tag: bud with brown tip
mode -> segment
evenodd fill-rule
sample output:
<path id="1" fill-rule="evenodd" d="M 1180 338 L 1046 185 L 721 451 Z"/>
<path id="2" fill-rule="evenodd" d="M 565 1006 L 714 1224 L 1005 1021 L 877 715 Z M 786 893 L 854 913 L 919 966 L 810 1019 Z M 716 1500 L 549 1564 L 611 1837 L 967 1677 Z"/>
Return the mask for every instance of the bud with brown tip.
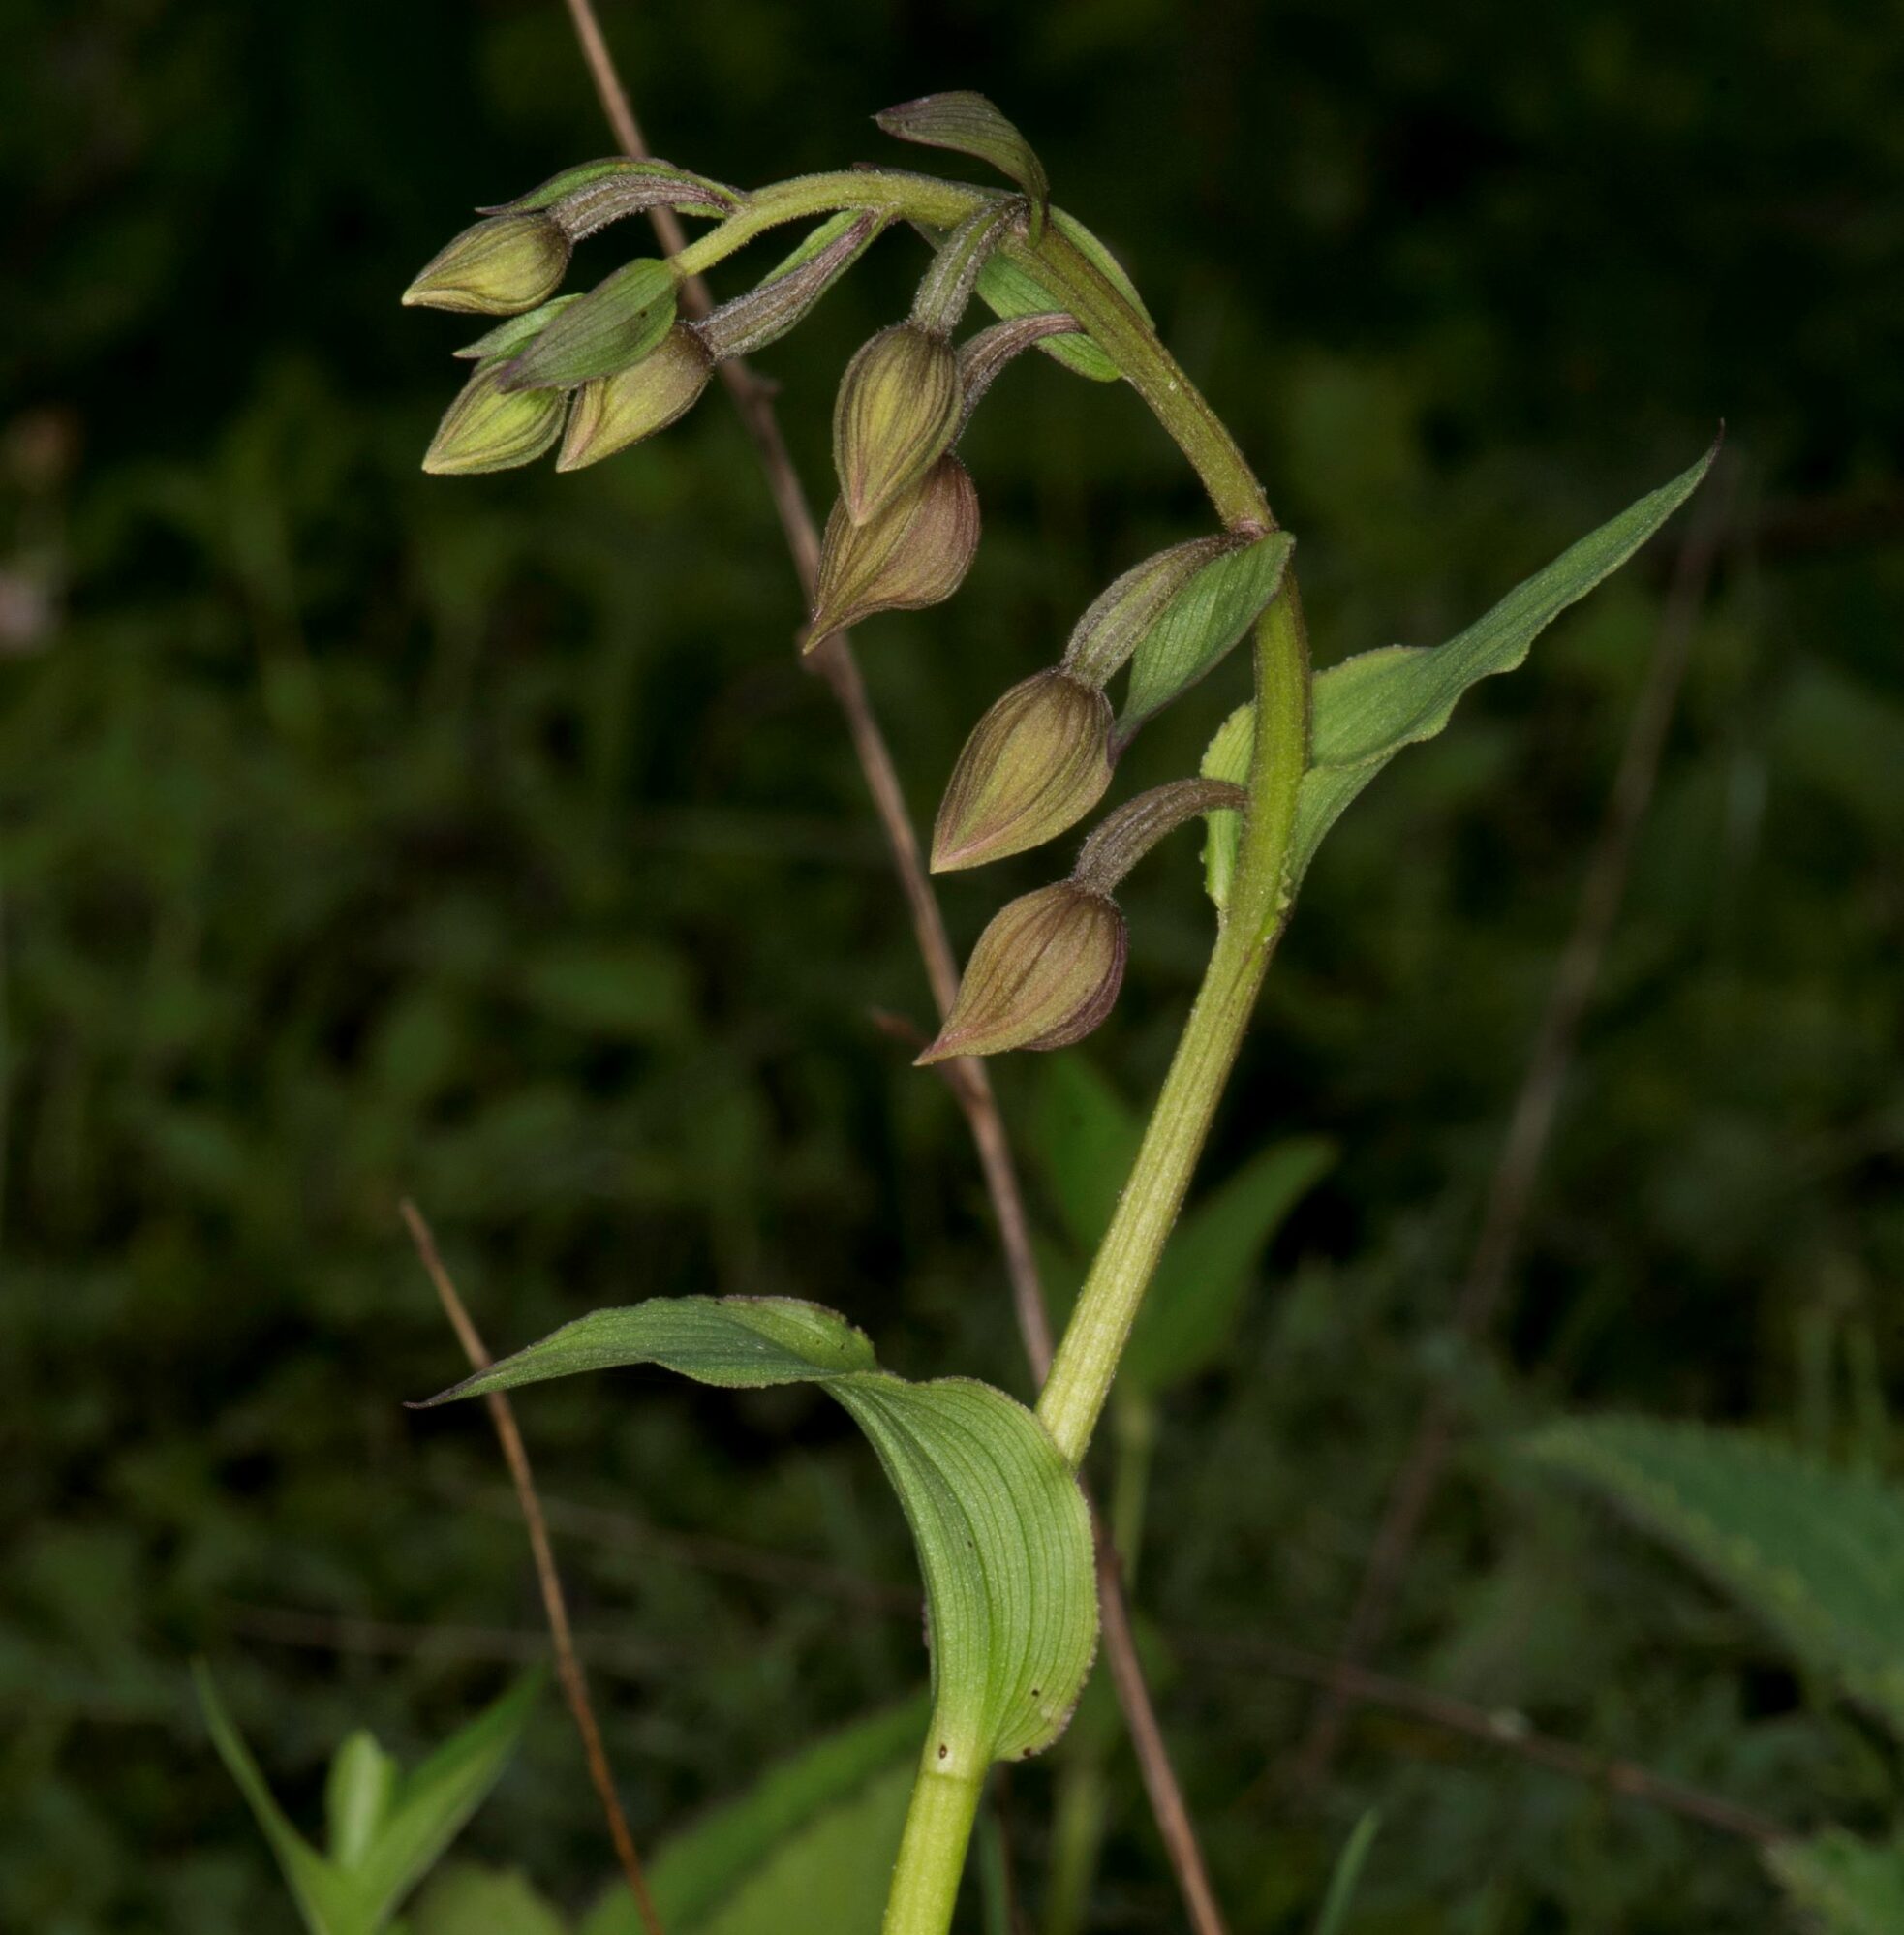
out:
<path id="1" fill-rule="evenodd" d="M 401 297 L 404 306 L 424 306 L 463 313 L 508 315 L 541 304 L 559 287 L 569 261 L 571 241 L 560 223 L 544 211 L 527 211 L 494 217 L 472 226 L 453 238 L 418 274 Z"/>
<path id="2" fill-rule="evenodd" d="M 714 362 L 696 328 L 678 322 L 647 357 L 618 375 L 591 380 L 575 391 L 573 409 L 556 469 L 565 473 L 590 465 L 631 445 L 672 424 L 697 401 L 708 383 Z"/>
<path id="3" fill-rule="evenodd" d="M 823 538 L 813 616 L 803 639 L 803 649 L 811 650 L 830 635 L 881 612 L 922 609 L 951 597 L 963 580 L 976 549 L 981 525 L 977 495 L 968 473 L 955 456 L 941 456 L 923 481 L 871 521 L 855 524 L 840 502 L 834 506 Z"/>
<path id="4" fill-rule="evenodd" d="M 1048 1050 L 1069 1045 L 1096 1029 L 1113 1005 L 1124 972 L 1128 939 L 1124 918 L 1110 896 L 1065 880 L 1012 901 L 994 917 L 974 947 L 951 1011 L 937 1039 L 916 1059 L 919 1066 L 963 1055 L 983 1056 L 1018 1049 Z"/>
<path id="5" fill-rule="evenodd" d="M 962 393 L 956 353 L 947 337 L 907 322 L 888 328 L 863 346 L 847 367 L 837 397 L 834 419 L 834 455 L 845 512 L 855 526 L 868 523 L 919 482 L 948 450 L 961 424 Z"/>
<path id="6" fill-rule="evenodd" d="M 1058 668 L 1040 673 L 1012 688 L 990 708 L 968 738 L 949 780 L 935 825 L 932 867 L 936 873 L 964 869 L 1029 849 L 1065 831 L 1090 812 L 1107 789 L 1113 773 L 1109 748 L 1114 714 L 1105 694 Z"/>

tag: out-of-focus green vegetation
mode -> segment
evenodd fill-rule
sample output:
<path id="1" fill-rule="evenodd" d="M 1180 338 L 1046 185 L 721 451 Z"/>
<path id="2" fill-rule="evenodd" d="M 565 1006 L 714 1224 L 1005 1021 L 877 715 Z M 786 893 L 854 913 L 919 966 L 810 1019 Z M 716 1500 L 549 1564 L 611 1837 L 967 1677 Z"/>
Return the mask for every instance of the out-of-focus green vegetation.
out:
<path id="1" fill-rule="evenodd" d="M 15 0 L 0 86 L 0 1926 L 76 1935 L 155 1927 L 199 1935 L 292 1925 L 266 1856 L 206 1743 L 189 1691 L 196 1650 L 289 1803 L 314 1819 L 326 1755 L 365 1725 L 408 1761 L 453 1731 L 536 1649 L 537 1611 L 476 1409 L 414 1419 L 397 1408 L 460 1367 L 394 1213 L 413 1192 L 431 1215 L 492 1343 L 635 1296 L 764 1291 L 817 1298 L 910 1376 L 951 1368 L 1025 1389 L 983 1198 L 956 1111 L 867 1020 L 873 1006 L 925 1018 L 908 929 L 825 692 L 794 664 L 792 583 L 746 443 L 717 396 L 657 445 L 577 476 L 432 481 L 416 472 L 458 376 L 454 320 L 402 315 L 396 293 L 471 205 L 607 146 L 555 0 L 264 7 Z M 743 185 L 880 150 L 866 116 L 917 92 L 984 87 L 1030 134 L 1071 206 L 1118 250 L 1298 533 L 1310 618 L 1327 659 L 1397 639 L 1431 643 L 1731 424 L 1732 518 L 1691 675 L 1527 1238 L 1499 1357 L 1464 1371 L 1476 1429 L 1420 1550 L 1384 1666 L 1810 1828 L 1883 1835 L 1900 1811 L 1895 1751 L 1666 1556 L 1529 1471 L 1512 1448 L 1526 1428 L 1576 1406 L 1750 1423 L 1894 1477 L 1903 1262 L 1898 966 L 1904 922 L 1904 47 L 1880 9 L 1762 1 L 1430 10 L 1376 0 L 958 10 L 608 5 L 627 77 L 663 154 Z M 1233 1663 L 1239 1635 L 1328 1648 L 1396 1459 L 1450 1354 L 1445 1324 L 1585 852 L 1656 634 L 1672 538 L 1386 776 L 1336 831 L 1311 877 L 1211 1154 L 1213 1188 L 1268 1138 L 1323 1134 L 1340 1153 L 1279 1237 L 1223 1367 L 1163 1403 L 1140 1592 L 1174 1743 L 1239 1930 L 1305 1926 L 1350 1824 L 1379 1802 L 1353 1925 L 1389 1935 L 1766 1926 L 1774 1896 L 1745 1846 L 1428 1732 L 1367 1714 L 1326 1796 L 1296 1797 L 1278 1780 L 1307 1692 Z M 580 1620 L 598 1641 L 612 1756 L 648 1840 L 821 1729 L 907 1692 L 921 1666 L 899 1513 L 849 1426 L 799 1391 L 701 1395 L 642 1373 L 522 1399 Z M 1192 486 L 1131 399 L 1040 359 L 1015 368 L 973 425 L 967 453 L 988 519 L 961 597 L 867 629 L 866 672 L 924 819 L 970 722 L 1010 681 L 1053 660 L 1088 598 L 1119 568 L 1203 527 Z M 1079 1052 L 1129 1097 L 1160 1074 L 1207 932 L 1196 866 L 1169 848 L 1132 880 L 1129 980 L 1113 1022 Z M 574 1909 L 608 1863 L 581 1764 L 552 1700 L 465 1846 Z M 833 384 L 853 345 L 899 313 L 919 262 L 903 235 L 765 363 L 817 490 Z M 1126 1758 L 1091 1924 L 1168 1927 L 1178 1913 Z M 1122 788 L 1191 765 L 1244 676 L 1240 661 L 1135 750 Z M 1032 855 L 946 888 L 960 940 L 1060 863 Z M 1044 1866 L 1052 1776 L 1014 1775 L 1011 1845 L 1024 1876 Z M 1005 1065 L 1007 1106 L 1031 1121 L 1036 1070 Z"/>

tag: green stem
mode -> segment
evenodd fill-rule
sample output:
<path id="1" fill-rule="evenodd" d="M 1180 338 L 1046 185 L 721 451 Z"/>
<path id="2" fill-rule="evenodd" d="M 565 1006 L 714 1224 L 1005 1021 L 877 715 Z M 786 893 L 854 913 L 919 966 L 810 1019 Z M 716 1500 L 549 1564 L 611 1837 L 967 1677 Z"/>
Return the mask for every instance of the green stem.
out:
<path id="1" fill-rule="evenodd" d="M 1308 748 L 1310 663 L 1294 573 L 1255 627 L 1256 731 L 1235 876 L 1206 974 L 1122 1197 L 1080 1297 L 1039 1401 L 1038 1413 L 1074 1469 L 1084 1457 L 1140 1303 L 1182 1201 L 1287 913 L 1286 861 Z M 1227 527 L 1272 530 L 1275 522 L 1260 485 L 1227 430 L 1140 313 L 1089 257 L 1051 223 L 1037 242 L 1013 233 L 1000 252 L 1027 266 L 1112 358 L 1191 462 Z M 757 192 L 722 224 L 673 259 L 683 276 L 702 272 L 774 226 L 846 208 L 875 209 L 937 230 L 950 230 L 997 197 L 912 173 L 853 171 L 804 177 Z M 915 1784 L 889 1897 L 884 1935 L 942 1935 L 950 1923 L 981 1784 L 977 1774 L 941 1772 L 929 1759 Z"/>
<path id="2" fill-rule="evenodd" d="M 950 1926 L 966 1858 L 967 1848 L 983 1786 L 982 1772 L 944 1773 L 929 1761 L 921 1765 L 908 1806 L 882 1925 L 882 1935 L 941 1935 Z"/>

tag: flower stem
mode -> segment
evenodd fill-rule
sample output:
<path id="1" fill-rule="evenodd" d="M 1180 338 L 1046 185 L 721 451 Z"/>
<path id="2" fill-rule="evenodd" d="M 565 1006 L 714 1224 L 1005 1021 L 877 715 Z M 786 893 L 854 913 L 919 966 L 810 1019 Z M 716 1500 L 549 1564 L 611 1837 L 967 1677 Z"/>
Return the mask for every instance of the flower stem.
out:
<path id="1" fill-rule="evenodd" d="M 882 1935 L 942 1935 L 951 1923 L 970 1833 L 983 1786 L 983 1772 L 944 1773 L 929 1763 L 920 1767 L 909 1803 L 882 1924 Z"/>

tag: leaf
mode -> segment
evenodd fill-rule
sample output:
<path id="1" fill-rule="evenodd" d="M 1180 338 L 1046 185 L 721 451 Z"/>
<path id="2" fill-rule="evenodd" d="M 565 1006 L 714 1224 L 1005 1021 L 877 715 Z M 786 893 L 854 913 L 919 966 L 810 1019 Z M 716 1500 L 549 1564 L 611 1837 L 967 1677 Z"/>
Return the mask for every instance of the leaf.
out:
<path id="1" fill-rule="evenodd" d="M 1120 1377 L 1135 1394 L 1158 1394 L 1207 1370 L 1222 1357 L 1262 1251 L 1290 1210 L 1335 1163 L 1336 1149 L 1323 1137 L 1287 1138 L 1263 1150 L 1193 1208 L 1171 1238 L 1139 1311 L 1120 1369 Z"/>
<path id="2" fill-rule="evenodd" d="M 1904 1494 L 1868 1477 L 1839 1470 L 1771 1441 L 1748 1433 L 1609 1416 L 1566 1423 L 1538 1434 L 1529 1449 L 1544 1462 L 1582 1480 L 1642 1527 L 1668 1542 L 1776 1632 L 1805 1665 L 1833 1677 L 1904 1737 Z"/>
<path id="3" fill-rule="evenodd" d="M 1235 646 L 1277 593 L 1295 544 L 1289 533 L 1277 531 L 1215 555 L 1172 597 L 1135 647 L 1117 738 L 1120 745 L 1127 743 L 1142 723 L 1212 669 Z"/>
<path id="4" fill-rule="evenodd" d="M 398 1783 L 377 1838 L 353 1874 L 381 1917 L 386 1916 L 427 1872 L 495 1785 L 513 1753 L 543 1680 L 540 1670 L 530 1673 Z"/>
<path id="5" fill-rule="evenodd" d="M 1038 280 L 1033 269 L 1000 255 L 990 257 L 979 276 L 975 292 L 1001 320 L 1064 311 L 1067 305 Z M 1148 322 L 1150 314 L 1131 280 L 1104 244 L 1082 224 L 1059 208 L 1052 208 L 1051 220 L 1057 230 L 1076 246 Z M 1087 333 L 1054 336 L 1038 344 L 1040 350 L 1078 374 L 1099 382 L 1117 382 L 1122 374 L 1108 353 Z"/>
<path id="6" fill-rule="evenodd" d="M 864 1925 L 875 1930 L 897 1846 L 918 1743 L 929 1714 L 924 1696 L 866 1717 L 772 1768 L 747 1792 L 661 1846 L 649 1865 L 649 1881 L 662 1922 L 677 1935 L 699 1935 L 725 1907 L 752 1894 L 754 1881 L 774 1875 L 781 1857 L 806 1845 L 833 1852 L 845 1893 L 853 1891 L 852 1874 L 863 1865 L 872 1876 L 872 1917 Z M 643 1935 L 639 1913 L 627 1888 L 619 1885 L 605 1895 L 583 1924 L 582 1935 Z M 874 1798 L 874 1789 L 887 1787 L 897 1795 Z M 885 1838 L 883 1809 L 890 1810 L 890 1838 Z M 824 1889 L 816 1896 L 822 1907 L 830 1897 Z"/>
<path id="7" fill-rule="evenodd" d="M 325 1790 L 325 1804 L 328 1858 L 342 1869 L 359 1867 L 388 1812 L 398 1779 L 397 1765 L 369 1733 L 360 1731 L 349 1736 L 333 1757 Z"/>
<path id="8" fill-rule="evenodd" d="M 1518 668 L 1540 631 L 1624 563 L 1657 531 L 1702 481 L 1717 452 L 1716 443 L 1696 464 L 1586 537 L 1512 592 L 1466 630 L 1438 648 L 1389 647 L 1353 658 L 1317 675 L 1314 681 L 1311 764 L 1302 783 L 1288 870 L 1291 893 L 1299 886 L 1322 840 L 1352 800 L 1404 746 L 1433 737 L 1445 727 L 1460 696 L 1478 680 Z M 1240 783 L 1246 778 L 1252 726 L 1244 710 L 1227 720 L 1204 756 L 1204 775 Z M 1237 836 L 1237 821 L 1213 822 L 1205 857 L 1210 891 L 1219 907 L 1225 905 Z"/>
<path id="9" fill-rule="evenodd" d="M 1363 1869 L 1380 1825 L 1380 1814 L 1371 1808 L 1360 1818 L 1338 1857 L 1316 1926 L 1315 1935 L 1345 1935 L 1348 1916 Z"/>
<path id="10" fill-rule="evenodd" d="M 638 259 L 614 271 L 588 293 L 554 317 L 520 355 L 503 369 L 504 387 L 512 390 L 572 387 L 592 379 L 613 375 L 633 366 L 658 346 L 675 321 L 676 284 L 668 263 L 656 259 Z"/>
<path id="11" fill-rule="evenodd" d="M 286 1818 L 223 1704 L 208 1667 L 200 1660 L 192 1668 L 197 1697 L 215 1749 L 242 1793 L 276 1858 L 288 1887 L 311 1935 L 373 1935 L 381 1923 L 365 1884 L 356 1876 L 344 1873 L 318 1854 Z"/>
<path id="12" fill-rule="evenodd" d="M 534 1889 L 520 1872 L 458 1861 L 440 1870 L 423 1889 L 409 1918 L 410 1935 L 567 1935 L 567 1924 L 562 1915 Z"/>
<path id="13" fill-rule="evenodd" d="M 591 232 L 603 222 L 652 206 L 668 205 L 682 213 L 730 213 L 742 200 L 734 190 L 657 159 L 618 156 L 576 165 L 511 201 L 478 208 L 476 213 L 491 216 L 538 211 L 566 202 L 565 225 L 574 236 Z"/>
<path id="14" fill-rule="evenodd" d="M 871 1440 L 908 1518 L 924 1574 L 932 1638 L 934 1727 L 938 1761 L 948 1775 L 974 1775 L 990 1761 L 1032 1754 L 1059 1737 L 1089 1671 L 1095 1645 L 1096 1612 L 1091 1536 L 1082 1492 L 1048 1432 L 1029 1411 L 995 1388 L 962 1378 L 912 1384 L 876 1368 L 868 1339 L 833 1311 L 786 1299 L 655 1300 L 585 1317 L 430 1400 L 436 1403 L 593 1368 L 654 1363 L 703 1382 L 730 1387 L 815 1381 L 845 1407 Z"/>
<path id="15" fill-rule="evenodd" d="M 480 337 L 452 353 L 458 358 L 481 362 L 511 355 L 528 344 L 557 316 L 584 298 L 579 294 L 568 294 L 555 297 L 534 309 L 507 318 Z"/>
<path id="16" fill-rule="evenodd" d="M 1105 1077 L 1079 1055 L 1046 1057 L 1040 1066 L 1031 1144 L 1067 1235 L 1080 1254 L 1090 1255 L 1102 1238 L 1137 1154 L 1145 1124 Z"/>
<path id="17" fill-rule="evenodd" d="M 1766 1865 L 1785 1889 L 1795 1907 L 1812 1919 L 1824 1935 L 1893 1935 L 1904 1926 L 1904 1838 L 1881 1844 L 1866 1841 L 1836 1828 L 1804 1841 L 1776 1842 L 1766 1853 Z"/>
<path id="18" fill-rule="evenodd" d="M 923 97 L 877 113 L 874 118 L 880 130 L 903 140 L 963 154 L 988 162 L 1014 182 L 1030 200 L 1029 236 L 1038 240 L 1051 208 L 1049 183 L 1043 166 L 1023 134 L 985 96 L 966 89 Z"/>

